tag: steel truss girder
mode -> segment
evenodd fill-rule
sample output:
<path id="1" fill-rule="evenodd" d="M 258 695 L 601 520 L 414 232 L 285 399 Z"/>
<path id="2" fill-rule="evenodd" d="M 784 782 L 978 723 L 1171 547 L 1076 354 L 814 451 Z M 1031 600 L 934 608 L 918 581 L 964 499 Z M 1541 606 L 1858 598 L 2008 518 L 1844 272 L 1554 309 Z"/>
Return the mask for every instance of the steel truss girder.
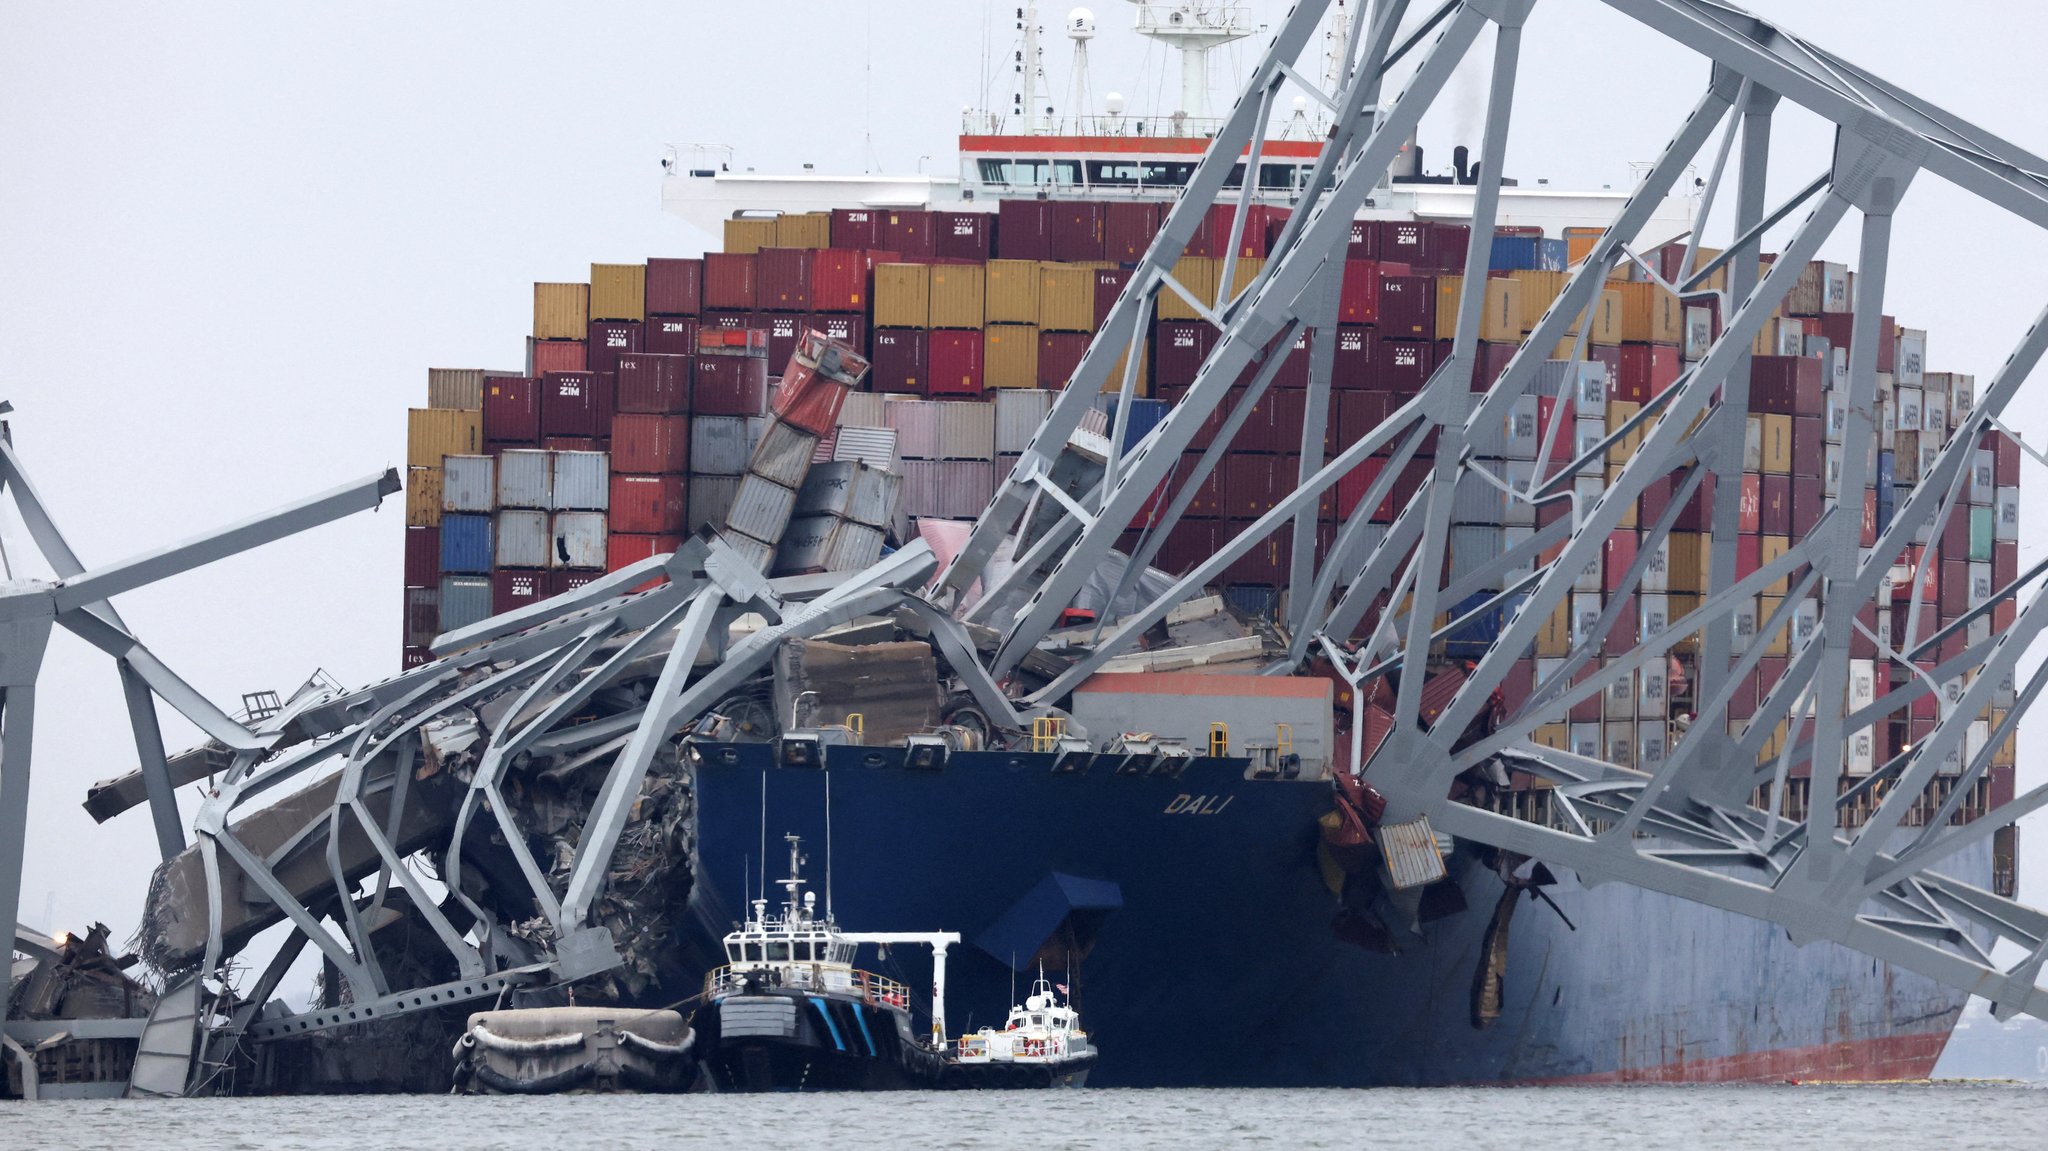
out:
<path id="1" fill-rule="evenodd" d="M 1160 596 L 1100 625 L 1093 647 L 1028 702 L 1049 708 L 1262 539 L 1293 523 L 1287 656 L 1265 670 L 1284 675 L 1325 651 L 1355 686 L 1416 660 L 1445 630 L 1437 610 L 1521 567 L 1519 556 L 1493 556 L 1457 581 L 1439 577 L 1458 478 L 1487 470 L 1468 445 L 1506 416 L 1621 261 L 1660 276 L 1631 247 L 1674 182 L 1722 127 L 1705 204 L 1733 182 L 1733 245 L 1700 267 L 1697 226 L 1669 288 L 1694 301 L 1718 269 L 1723 332 L 1635 422 L 1507 499 L 1571 498 L 1562 538 L 1521 545 L 1552 557 L 1489 598 L 1493 604 L 1527 593 L 1434 725 L 1437 732 L 1463 733 L 1648 483 L 1675 471 L 1682 486 L 1668 513 L 1709 480 L 1725 492 L 1740 475 L 1751 342 L 1823 241 L 1854 212 L 1861 234 L 1856 335 L 1849 350 L 1848 443 L 1874 435 L 1876 341 L 1894 208 L 1921 169 L 2048 228 L 2048 163 L 1718 0 L 1602 0 L 1616 10 L 1696 51 L 1712 65 L 1708 90 L 1496 382 L 1471 390 L 1472 356 L 1526 4 L 1449 0 L 1404 44 L 1393 44 L 1405 4 L 1375 5 L 1378 21 L 1355 36 L 1343 88 L 1317 96 L 1339 113 L 1328 143 L 1257 280 L 1199 305 L 1220 336 L 1194 384 L 1146 439 L 1112 462 L 1096 492 L 1038 536 L 1005 583 L 1036 592 L 1014 616 L 980 610 L 1005 635 L 987 670 L 1000 678 L 1040 641 L 1155 488 L 1178 473 L 1193 428 L 1234 402 L 1233 384 L 1262 387 L 1262 362 L 1280 339 L 1324 327 L 1318 272 L 1341 255 L 1341 228 L 1475 38 L 1491 24 L 1497 49 L 1453 351 L 1423 389 L 1364 440 L 1318 455 L 1320 427 L 1306 426 L 1296 490 Z M 2031 791 L 1962 827 L 1938 826 L 1963 803 L 1959 791 L 1929 805 L 1941 816 L 1909 843 L 1894 842 L 1946 758 L 2048 624 L 2031 569 L 1972 613 L 2015 604 L 2014 623 L 1929 672 L 1913 664 L 1973 621 L 1928 636 L 1918 624 L 1919 580 L 1907 638 L 1881 647 L 1876 703 L 1849 700 L 1847 666 L 1857 606 L 1872 598 L 1915 534 L 1956 514 L 1968 456 L 2048 348 L 2046 310 L 1872 547 L 1859 546 L 1859 514 L 1831 495 L 1819 526 L 1750 577 L 1735 571 L 1736 500 L 1715 500 L 1706 585 L 1696 608 L 1574 683 L 1602 650 L 1614 604 L 1495 734 L 1455 751 L 1415 721 L 1422 675 L 1402 676 L 1391 734 L 1367 767 L 1393 818 L 1427 813 L 1436 827 L 1577 868 L 1588 882 L 1618 879 L 1776 921 L 1801 940 L 1828 938 L 1998 1001 L 2001 1011 L 2048 1009 L 2032 981 L 2048 954 L 2048 918 L 1928 869 L 2048 801 L 2048 787 Z M 1327 3 L 1296 6 L 1139 270 L 1068 392 L 939 585 L 941 596 L 966 588 L 1016 523 L 1033 489 L 1159 291 L 1183 291 L 1166 272 L 1183 253 L 1193 222 L 1220 196 L 1219 173 L 1259 144 L 1246 110 L 1269 107 L 1279 84 L 1300 81 L 1301 30 Z M 1695 685 L 1703 708 L 1667 760 L 1642 772 L 1531 745 L 1535 727 L 1689 637 L 1700 636 Z M 1846 742 L 1966 669 L 1977 676 L 1928 737 L 1859 781 L 1846 777 Z M 1498 756 L 1557 785 L 1560 827 L 1542 827 L 1447 800 L 1455 777 Z M 1838 126 L 1824 175 L 1775 208 L 1765 200 L 1774 112 L 1788 101 Z M 1320 566 L 1303 541 L 1302 514 L 1351 467 L 1384 450 L 1398 456 L 1372 483 Z M 1432 473 L 1383 531 L 1367 526 L 1405 460 L 1431 430 L 1439 437 Z M 1779 635 L 1796 656 L 1747 722 L 1728 722 L 1732 694 Z M 1731 623 L 1761 589 L 1788 577 L 1793 586 L 1746 650 L 1736 644 Z M 1642 444 L 1593 499 L 1567 496 L 1573 476 L 1637 434 Z M 1639 588 L 1650 557 L 1674 529 L 1670 513 L 1649 524 L 1615 599 Z M 1136 549 L 1140 568 L 1187 506 L 1185 480 Z M 1377 110 L 1386 64 L 1413 51 L 1423 57 L 1405 91 Z M 1784 811 L 1788 772 L 1807 764 L 1815 799 L 1798 819 Z M 1360 650 L 1340 649 L 1380 596 L 1391 605 Z M 1765 237 L 1803 213 L 1773 265 L 1759 273 Z M 1840 490 L 1860 492 L 1869 473 L 1860 451 L 1845 461 Z M 2036 675 L 2017 696 L 2002 737 L 2048 681 Z M 2003 968 L 1988 958 L 1996 941 L 2016 943 L 2029 959 Z M 1196 482 L 1219 462 L 1234 423 L 1194 468 Z M 1959 787 L 1982 777 L 1990 749 L 1968 758 Z M 1312 358 L 1309 420 L 1329 380 Z M 1852 803 L 1872 808 L 1862 827 L 1844 826 Z M 1758 757 L 1780 726 L 1788 733 L 1774 757 Z M 1891 688 L 1890 668 L 1913 668 L 1908 685 Z"/>

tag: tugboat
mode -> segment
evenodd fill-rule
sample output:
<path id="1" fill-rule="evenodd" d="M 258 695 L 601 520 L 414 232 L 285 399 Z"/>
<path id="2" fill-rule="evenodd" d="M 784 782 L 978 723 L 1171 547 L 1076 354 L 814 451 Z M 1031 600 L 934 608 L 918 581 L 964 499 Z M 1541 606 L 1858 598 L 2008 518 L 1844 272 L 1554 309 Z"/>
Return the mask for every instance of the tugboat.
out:
<path id="1" fill-rule="evenodd" d="M 709 1087 L 719 1091 L 886 1090 L 940 1087 L 947 1069 L 943 999 L 945 950 L 960 939 L 958 933 L 851 933 L 840 931 L 828 910 L 819 915 L 816 893 L 804 890 L 799 836 L 785 835 L 790 847 L 790 875 L 778 884 L 787 892 L 779 914 L 771 914 L 767 898 L 752 900 L 749 920 L 723 939 L 728 964 L 707 974 L 701 1005 L 690 1022 Z M 909 989 L 899 982 L 852 966 L 860 943 L 931 945 L 935 954 L 930 1038 L 920 1038 L 911 1017 Z"/>
<path id="2" fill-rule="evenodd" d="M 1070 1003 L 1059 1001 L 1041 969 L 1031 993 L 1019 1007 L 1014 1005 L 1002 1030 L 984 1027 L 976 1033 L 960 1036 L 949 1085 L 961 1088 L 1031 1088 L 1082 1087 L 1098 1056 Z"/>

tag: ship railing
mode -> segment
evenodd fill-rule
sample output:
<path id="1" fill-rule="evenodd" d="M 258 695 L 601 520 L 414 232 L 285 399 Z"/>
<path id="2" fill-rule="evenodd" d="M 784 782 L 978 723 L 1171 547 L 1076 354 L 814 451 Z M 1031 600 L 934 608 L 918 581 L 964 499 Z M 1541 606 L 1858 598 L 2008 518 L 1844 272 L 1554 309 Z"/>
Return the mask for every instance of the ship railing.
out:
<path id="1" fill-rule="evenodd" d="M 727 965 L 711 970 L 705 977 L 703 998 L 709 1000 L 745 992 L 749 976 L 765 973 L 768 986 L 859 994 L 869 1005 L 908 1008 L 910 1003 L 908 986 L 898 981 L 862 970 L 824 964 L 791 962 L 769 964 Z"/>
<path id="2" fill-rule="evenodd" d="M 1107 137 L 1153 139 L 1210 139 L 1224 127 L 1226 119 L 1218 117 L 1193 117 L 1177 114 L 1154 115 L 1132 114 L 1109 115 L 1105 114 L 1041 117 L 1034 126 L 1014 115 L 975 111 L 963 113 L 961 128 L 962 135 L 1074 137 Z"/>

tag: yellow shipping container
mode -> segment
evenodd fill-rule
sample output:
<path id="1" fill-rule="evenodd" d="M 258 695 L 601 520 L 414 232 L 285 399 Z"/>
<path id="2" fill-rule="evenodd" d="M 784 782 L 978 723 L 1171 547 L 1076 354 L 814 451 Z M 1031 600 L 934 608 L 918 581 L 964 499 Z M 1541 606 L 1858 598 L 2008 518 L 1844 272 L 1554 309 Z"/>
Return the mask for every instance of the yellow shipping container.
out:
<path id="1" fill-rule="evenodd" d="M 1671 593 L 1701 593 L 1707 585 L 1707 567 L 1708 553 L 1705 541 L 1708 537 L 1704 533 L 1672 531 L 1668 536 L 1667 587 Z M 1675 606 L 1672 618 L 1677 618 Z"/>
<path id="2" fill-rule="evenodd" d="M 1559 605 L 1544 621 L 1539 631 L 1535 647 L 1536 655 L 1541 658 L 1560 658 L 1569 654 L 1571 646 L 1570 609 L 1568 602 Z"/>
<path id="3" fill-rule="evenodd" d="M 1141 350 L 1134 385 L 1134 396 L 1142 398 L 1150 398 L 1149 375 L 1149 355 L 1145 354 L 1149 349 L 1149 343 Z M 1101 387 L 1100 391 L 1104 393 L 1115 393 L 1121 391 L 1125 368 L 1130 354 L 1127 349 L 1120 357 Z"/>
<path id="4" fill-rule="evenodd" d="M 818 249 L 830 247 L 830 226 L 831 216 L 829 212 L 814 212 L 778 216 L 774 221 L 772 242 L 765 242 L 762 246 L 789 248 Z"/>
<path id="5" fill-rule="evenodd" d="M 1594 314 L 1589 339 L 1592 344 L 1607 346 L 1617 346 L 1623 342 L 1624 320 L 1624 301 L 1622 292 L 1615 288 L 1603 289 L 1593 309 Z"/>
<path id="6" fill-rule="evenodd" d="M 1629 401 L 1609 400 L 1606 410 L 1606 425 L 1610 434 L 1619 431 L 1625 423 L 1640 413 L 1641 403 Z M 1630 456 L 1639 448 L 1644 436 L 1644 429 L 1640 427 L 1613 443 L 1609 449 L 1607 461 L 1611 467 L 1625 464 Z"/>
<path id="7" fill-rule="evenodd" d="M 898 328 L 925 328 L 930 326 L 930 267 L 922 264 L 882 264 L 875 267 L 873 313 L 874 322 L 877 327 Z"/>
<path id="8" fill-rule="evenodd" d="M 1756 417 L 1761 426 L 1761 461 L 1759 470 L 1766 474 L 1789 475 L 1793 460 L 1792 451 L 1792 417 L 1788 415 L 1764 414 Z"/>
<path id="9" fill-rule="evenodd" d="M 1760 632 L 1783 601 L 1784 580 L 1774 583 L 1760 598 L 1756 618 Z M 1767 656 L 1785 656 L 1789 654 L 1789 639 L 1790 627 L 1780 627 L 1769 634 L 1759 636 Z M 1783 537 L 1767 537 L 1765 541 L 1767 550 L 1771 540 L 1775 538 L 1782 541 Z"/>
<path id="10" fill-rule="evenodd" d="M 753 254 L 763 247 L 777 246 L 776 239 L 778 224 L 777 218 L 750 217 L 724 220 L 722 252 L 733 254 Z"/>
<path id="11" fill-rule="evenodd" d="M 1443 274 L 1436 278 L 1435 330 L 1434 339 L 1449 340 L 1455 338 L 1457 316 L 1462 289 L 1462 275 Z"/>
<path id="12" fill-rule="evenodd" d="M 1009 324 L 989 324 L 984 331 L 983 381 L 986 388 L 1037 388 L 1039 330 L 1035 325 Z"/>
<path id="13" fill-rule="evenodd" d="M 980 329 L 984 323 L 985 270 L 982 265 L 934 265 L 929 267 L 929 327 L 945 329 Z"/>
<path id="14" fill-rule="evenodd" d="M 1658 284 L 1643 281 L 1619 286 L 1623 302 L 1623 341 L 1677 344 L 1682 340 L 1683 325 L 1682 308 L 1676 295 Z"/>
<path id="15" fill-rule="evenodd" d="M 1488 278 L 1479 339 L 1490 342 L 1518 342 L 1528 329 L 1522 328 L 1523 292 L 1520 282 L 1507 278 Z M 1435 339 L 1446 340 L 1455 339 L 1464 278 L 1458 274 L 1437 276 L 1437 300 L 1435 312 Z"/>
<path id="16" fill-rule="evenodd" d="M 1176 264 L 1172 272 L 1173 277 L 1196 298 L 1213 307 L 1220 274 L 1220 261 L 1214 258 L 1183 256 Z M 1171 288 L 1162 288 L 1157 298 L 1157 317 L 1163 319 L 1198 319 L 1201 315 Z"/>
<path id="17" fill-rule="evenodd" d="M 1037 326 L 1044 331 L 1091 332 L 1095 329 L 1093 297 L 1096 278 L 1093 268 L 1044 261 L 1040 264 Z"/>
<path id="18" fill-rule="evenodd" d="M 438 527 L 441 523 L 444 472 L 440 466 L 428 467 L 408 467 L 405 480 L 406 504 L 406 526 L 411 527 Z"/>
<path id="19" fill-rule="evenodd" d="M 639 321 L 645 320 L 645 264 L 591 264 L 589 313 L 592 320 Z"/>
<path id="20" fill-rule="evenodd" d="M 534 288 L 534 307 L 533 338 L 586 340 L 588 333 L 590 287 L 583 283 L 535 283 Z"/>
<path id="21" fill-rule="evenodd" d="M 477 454 L 482 448 L 481 412 L 477 410 L 419 408 L 408 411 L 408 467 L 439 468 L 445 455 Z"/>
<path id="22" fill-rule="evenodd" d="M 989 260 L 985 268 L 985 319 L 988 324 L 1017 324 L 1036 325 L 1038 318 L 1039 271 L 1037 262 L 1026 260 Z"/>
<path id="23" fill-rule="evenodd" d="M 1539 725 L 1533 730 L 1532 739 L 1536 745 L 1557 750 L 1569 750 L 1568 726 L 1563 723 L 1547 723 Z"/>
<path id="24" fill-rule="evenodd" d="M 1638 526 L 1636 501 L 1628 501 L 1624 507 L 1622 518 L 1617 524 L 1618 529 L 1631 530 Z M 1610 463 L 1606 469 L 1609 488 L 1614 487 L 1624 466 L 1618 463 Z"/>
<path id="25" fill-rule="evenodd" d="M 1790 548 L 1789 536 L 1764 534 L 1760 537 L 1759 568 L 1781 558 Z M 1789 583 L 1789 575 L 1782 575 L 1763 588 L 1763 594 L 1774 599 L 1781 598 L 1787 594 Z M 1760 627 L 1768 615 L 1767 611 L 1758 617 Z"/>
<path id="26" fill-rule="evenodd" d="M 1534 270 L 1517 270 L 1510 273 L 1510 278 L 1521 285 L 1521 314 L 1519 322 L 1521 332 L 1525 334 L 1533 331 L 1542 318 L 1562 292 L 1569 278 L 1566 273 Z M 1575 335 L 1578 331 L 1579 317 L 1574 316 L 1567 330 Z"/>
<path id="27" fill-rule="evenodd" d="M 1675 593 L 1667 593 L 1667 618 L 1675 625 L 1699 608 L 1700 595 L 1693 593 Z M 1672 650 L 1676 651 L 1690 651 L 1697 647 L 1698 631 L 1684 633 L 1684 636 Z M 1725 626 L 1725 621 L 1719 621 L 1713 626 Z"/>

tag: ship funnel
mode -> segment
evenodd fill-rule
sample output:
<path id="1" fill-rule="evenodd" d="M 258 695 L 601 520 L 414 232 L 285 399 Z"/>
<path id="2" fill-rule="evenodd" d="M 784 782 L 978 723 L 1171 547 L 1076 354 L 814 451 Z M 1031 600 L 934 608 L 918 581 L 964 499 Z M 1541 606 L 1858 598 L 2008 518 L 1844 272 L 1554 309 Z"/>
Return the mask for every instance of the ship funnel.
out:
<path id="1" fill-rule="evenodd" d="M 1469 149 L 1463 145 L 1457 145 L 1453 151 L 1453 165 L 1456 175 L 1456 182 L 1462 185 L 1474 182 L 1476 173 L 1472 173 L 1468 165 L 1469 159 Z"/>

